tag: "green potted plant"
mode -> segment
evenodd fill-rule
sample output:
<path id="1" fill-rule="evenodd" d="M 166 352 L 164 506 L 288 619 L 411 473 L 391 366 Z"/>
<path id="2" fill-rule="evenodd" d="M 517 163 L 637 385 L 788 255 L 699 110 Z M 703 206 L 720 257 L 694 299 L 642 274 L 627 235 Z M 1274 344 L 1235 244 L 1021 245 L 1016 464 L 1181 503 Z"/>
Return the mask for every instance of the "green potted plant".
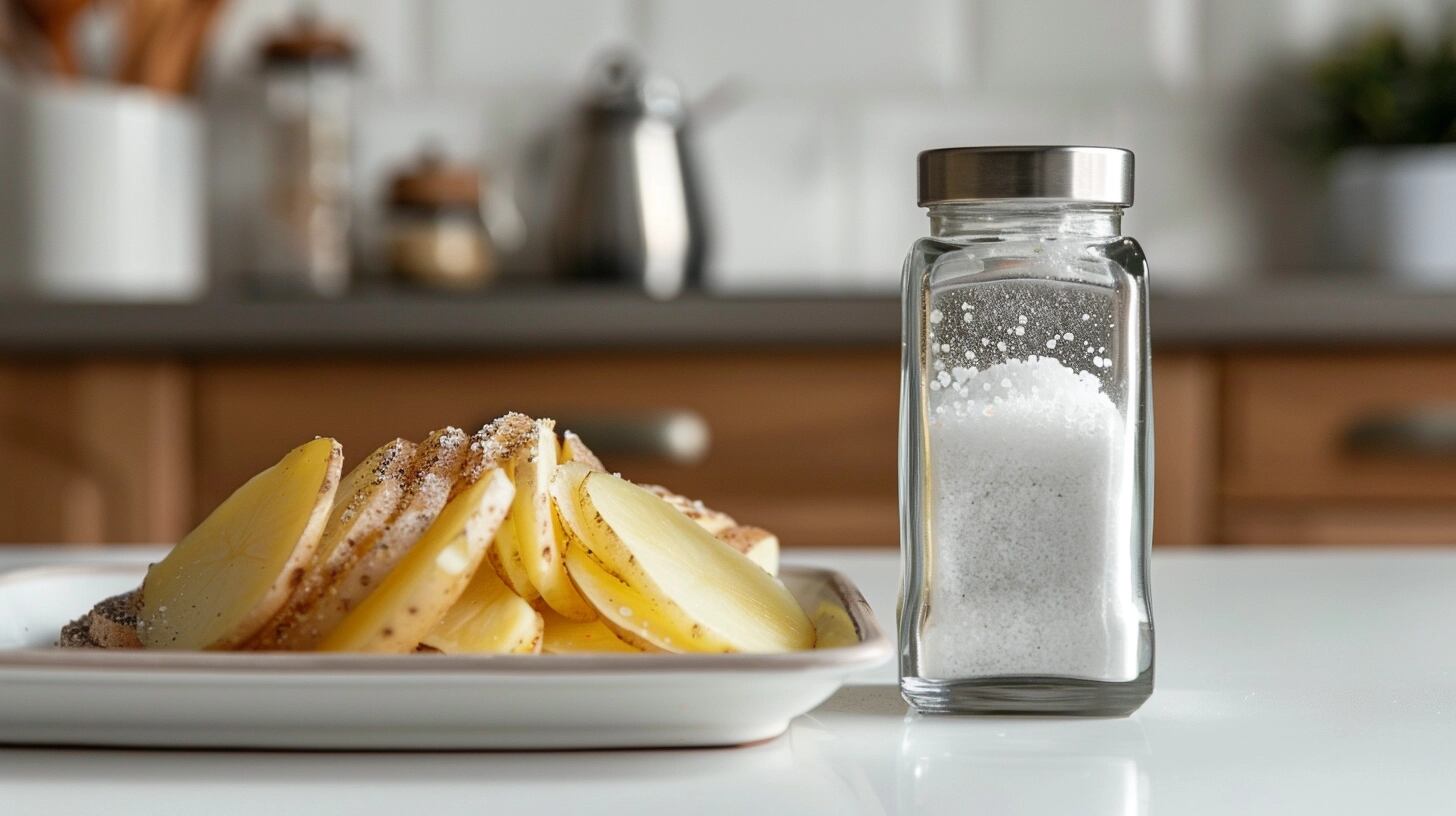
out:
<path id="1" fill-rule="evenodd" d="M 1308 142 L 1321 156 L 1330 160 L 1335 245 L 1345 261 L 1369 271 L 1386 271 L 1399 278 L 1418 283 L 1456 284 L 1456 189 L 1456 27 L 1448 22 L 1430 41 L 1419 42 L 1387 25 L 1368 31 L 1316 64 L 1311 74 L 1315 125 L 1308 130 Z"/>

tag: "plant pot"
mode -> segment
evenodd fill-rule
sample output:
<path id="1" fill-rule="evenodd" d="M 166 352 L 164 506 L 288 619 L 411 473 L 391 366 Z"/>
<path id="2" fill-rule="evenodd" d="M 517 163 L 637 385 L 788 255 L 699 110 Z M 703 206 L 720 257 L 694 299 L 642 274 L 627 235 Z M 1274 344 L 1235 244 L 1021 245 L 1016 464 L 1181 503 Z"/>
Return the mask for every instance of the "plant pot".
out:
<path id="1" fill-rule="evenodd" d="M 47 299 L 86 300 L 179 300 L 199 297 L 206 283 L 203 147 L 203 126 L 193 106 L 152 92 L 97 84 L 43 84 L 0 92 L 0 214 L 0 289 L 8 294 Z"/>
<path id="2" fill-rule="evenodd" d="M 1421 285 L 1456 286 L 1456 144 L 1379 149 L 1364 148 L 1345 151 L 1336 161 L 1332 177 L 1333 242 L 1342 265 L 1385 274 L 1398 281 Z"/>

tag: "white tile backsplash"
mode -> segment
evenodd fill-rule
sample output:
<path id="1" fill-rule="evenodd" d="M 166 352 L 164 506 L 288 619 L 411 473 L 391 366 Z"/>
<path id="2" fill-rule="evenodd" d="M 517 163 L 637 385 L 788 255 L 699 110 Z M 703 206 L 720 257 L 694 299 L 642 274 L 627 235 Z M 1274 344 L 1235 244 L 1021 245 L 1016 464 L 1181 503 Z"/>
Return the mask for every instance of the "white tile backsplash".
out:
<path id="1" fill-rule="evenodd" d="M 1065 92 L 1097 91 L 1110 94 L 1136 92 L 1159 81 L 1157 51 L 1154 46 L 1153 4 L 1183 0 L 1103 0 L 1096 2 L 1070 2 L 1066 0 L 981 0 L 973 20 L 973 34 L 981 55 L 978 67 L 987 88 Z"/>
<path id="2" fill-rule="evenodd" d="M 712 237 L 710 284 L 716 291 L 821 289 L 838 283 L 851 260 L 841 232 L 851 199 L 843 134 L 843 121 L 831 110 L 800 103 L 749 103 L 702 130 L 696 153 L 702 166 Z"/>
<path id="3" fill-rule="evenodd" d="M 1242 145 L 1229 109 L 1214 103 L 1169 102 L 1124 107 L 1113 120 L 1116 133 L 1110 141 L 1135 151 L 1135 201 L 1124 217 L 1124 232 L 1137 237 L 1149 254 L 1157 284 L 1178 287 L 1246 279 L 1259 265 L 1254 219 L 1258 211 L 1243 173 L 1253 169 L 1241 163 Z"/>
<path id="4" fill-rule="evenodd" d="M 511 0 L 416 0 L 427 9 L 432 49 L 427 58 L 429 73 L 436 82 L 469 87 L 506 88 L 543 85 L 564 85 L 578 81 L 601 49 L 636 42 L 630 4 L 624 0 L 546 0 L 535 2 L 515 2 Z"/>
<path id="5" fill-rule="evenodd" d="M 683 2 L 679 0 L 649 0 L 648 49 L 663 69 L 679 77 L 691 93 L 700 93 L 723 81 L 734 80 L 757 88 L 832 91 L 854 94 L 870 91 L 942 86 L 961 78 L 971 39 L 956 35 L 965 5 L 957 0 L 742 0 L 735 2 Z"/>
<path id="6" fill-rule="evenodd" d="M 738 105 L 701 124 L 697 149 L 715 233 L 710 280 L 719 291 L 843 288 L 893 290 L 906 247 L 927 225 L 914 201 L 915 152 L 931 146 L 997 143 L 1102 143 L 1129 146 L 1138 153 L 1138 200 L 1126 224 L 1147 245 L 1160 281 L 1171 285 L 1210 282 L 1276 265 L 1314 262 L 1289 247 L 1312 244 L 1318 220 L 1310 172 L 1258 125 L 1272 114 L 1250 105 L 1250 95 L 1277 69 L 1307 59 L 1357 26 L 1387 17 L 1414 31 L 1434 31 L 1442 0 L 706 0 L 240 0 L 229 5 L 207 68 L 214 93 L 235 92 L 263 32 L 305 6 L 357 33 L 366 54 L 369 89 L 362 97 L 356 155 L 364 244 L 377 240 L 379 195 L 387 174 L 431 138 L 455 155 L 488 160 L 497 172 L 521 153 L 526 139 L 557 116 L 596 54 L 610 45 L 633 44 L 695 99 L 728 79 L 742 92 Z M 241 136 L 229 137 L 227 152 L 246 153 Z M 237 207 L 228 193 L 213 198 Z"/>

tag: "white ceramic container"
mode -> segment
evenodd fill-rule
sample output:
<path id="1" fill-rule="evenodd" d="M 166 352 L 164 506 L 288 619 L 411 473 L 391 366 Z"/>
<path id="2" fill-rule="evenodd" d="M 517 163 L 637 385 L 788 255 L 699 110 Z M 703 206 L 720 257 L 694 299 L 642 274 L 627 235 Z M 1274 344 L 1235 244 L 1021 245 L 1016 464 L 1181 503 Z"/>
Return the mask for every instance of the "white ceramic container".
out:
<path id="1" fill-rule="evenodd" d="M 1395 281 L 1424 286 L 1456 287 L 1456 145 L 1347 150 L 1334 164 L 1331 184 L 1336 264 L 1366 272 L 1386 273 Z"/>
<path id="2" fill-rule="evenodd" d="M 200 296 L 206 284 L 204 149 L 203 126 L 194 106 L 152 92 L 105 85 L 44 85 L 0 90 L 0 260 L 0 284 L 7 294 L 66 300 L 184 300 Z"/>

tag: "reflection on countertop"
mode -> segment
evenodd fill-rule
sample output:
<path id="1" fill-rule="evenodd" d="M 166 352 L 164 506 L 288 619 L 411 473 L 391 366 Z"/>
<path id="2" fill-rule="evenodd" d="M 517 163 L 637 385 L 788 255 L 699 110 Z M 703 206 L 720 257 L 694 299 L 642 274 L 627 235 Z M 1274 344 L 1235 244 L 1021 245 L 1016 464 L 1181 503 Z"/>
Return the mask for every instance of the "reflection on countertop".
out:
<path id="1" fill-rule="evenodd" d="M 891 295 L 807 295 L 723 296 L 696 294 L 661 303 L 633 293 L 588 288 L 503 290 L 486 296 L 450 297 L 407 293 L 366 295 L 333 301 L 213 299 L 192 303 L 0 303 L 0 350 L 15 353 L 92 352 L 252 353 L 289 351 L 350 352 L 468 352 L 518 349 L 688 346 L 693 347 L 772 345 L 882 345 L 898 343 L 902 311 L 898 298 Z M 1330 280 L 1153 293 L 1150 325 L 1156 347 L 1447 343 L 1456 341 L 1456 290 L 1399 289 L 1373 283 Z"/>

